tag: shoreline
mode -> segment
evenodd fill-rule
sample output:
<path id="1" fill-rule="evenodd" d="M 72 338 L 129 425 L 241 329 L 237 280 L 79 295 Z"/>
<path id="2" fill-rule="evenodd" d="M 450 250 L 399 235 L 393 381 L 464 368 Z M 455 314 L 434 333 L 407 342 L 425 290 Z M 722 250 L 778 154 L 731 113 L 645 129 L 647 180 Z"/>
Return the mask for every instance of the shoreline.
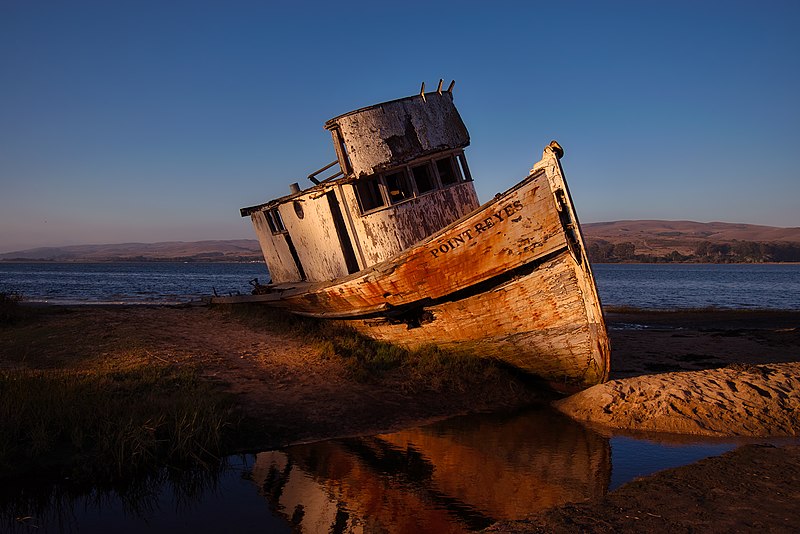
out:
<path id="1" fill-rule="evenodd" d="M 483 532 L 514 534 L 571 534 L 575 532 L 607 534 L 653 532 L 708 533 L 752 532 L 795 532 L 800 511 L 800 446 L 744 445 L 721 455 L 707 458 L 691 464 L 658 472 L 625 484 L 596 500 L 566 504 L 540 512 L 522 520 L 498 522 Z"/>

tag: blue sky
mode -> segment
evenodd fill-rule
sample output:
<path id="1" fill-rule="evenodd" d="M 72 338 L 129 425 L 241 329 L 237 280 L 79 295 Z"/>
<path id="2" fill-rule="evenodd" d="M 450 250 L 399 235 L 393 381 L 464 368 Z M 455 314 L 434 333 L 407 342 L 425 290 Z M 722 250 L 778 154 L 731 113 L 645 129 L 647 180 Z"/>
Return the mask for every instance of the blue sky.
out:
<path id="1" fill-rule="evenodd" d="M 335 159 L 328 132 L 321 127 L 328 118 L 360 107 L 417 93 L 422 80 L 432 90 L 440 78 L 456 80 L 455 100 L 473 139 L 467 155 L 482 202 L 522 179 L 552 138 L 565 147 L 564 167 L 581 222 L 627 219 L 668 219 L 800 226 L 800 1 L 477 2 L 324 2 L 1 0 L 0 5 L 0 252 L 47 245 L 243 238 L 253 238 L 248 219 L 240 219 L 237 209 L 285 194 L 291 181 L 306 185 L 305 175 Z"/>

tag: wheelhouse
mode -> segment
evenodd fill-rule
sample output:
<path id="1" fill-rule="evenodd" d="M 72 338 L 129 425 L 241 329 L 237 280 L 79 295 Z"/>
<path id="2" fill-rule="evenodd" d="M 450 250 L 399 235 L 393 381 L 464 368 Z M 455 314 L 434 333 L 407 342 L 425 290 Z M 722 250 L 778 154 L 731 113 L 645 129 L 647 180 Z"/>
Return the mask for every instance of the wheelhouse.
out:
<path id="1" fill-rule="evenodd" d="M 389 259 L 476 209 L 479 205 L 464 152 L 469 143 L 469 135 L 453 103 L 452 87 L 442 92 L 440 83 L 438 90 L 359 109 L 331 119 L 324 126 L 331 134 L 337 160 L 308 176 L 313 185 L 305 190 L 292 183 L 290 195 L 260 205 L 241 209 L 241 215 L 250 217 L 256 231 L 273 283 L 320 282 L 344 277 Z M 336 173 L 323 179 L 318 176 L 332 169 Z"/>

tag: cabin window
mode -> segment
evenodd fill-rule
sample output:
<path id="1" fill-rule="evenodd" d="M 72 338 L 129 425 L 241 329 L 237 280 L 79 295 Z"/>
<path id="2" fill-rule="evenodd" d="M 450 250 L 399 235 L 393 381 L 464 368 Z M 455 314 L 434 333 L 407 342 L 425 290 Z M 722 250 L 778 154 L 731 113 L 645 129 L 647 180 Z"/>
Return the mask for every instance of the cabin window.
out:
<path id="1" fill-rule="evenodd" d="M 403 169 L 392 173 L 385 175 L 385 181 L 389 198 L 391 205 L 412 198 L 412 193 L 405 169 Z"/>
<path id="2" fill-rule="evenodd" d="M 304 210 L 301 201 L 294 200 L 296 201 L 293 201 L 293 206 L 295 213 L 299 219 L 303 219 L 304 217 Z"/>
<path id="3" fill-rule="evenodd" d="M 267 213 L 267 217 L 268 223 L 273 234 L 281 233 L 286 232 L 286 229 L 279 211 L 276 207 Z"/>
<path id="4" fill-rule="evenodd" d="M 459 182 L 457 172 L 454 168 L 453 163 L 453 159 L 449 156 L 435 161 L 436 166 L 442 185 L 445 186 L 454 184 Z"/>
<path id="5" fill-rule="evenodd" d="M 266 220 L 270 230 L 273 234 L 279 233 L 278 232 L 275 225 L 271 211 L 265 211 L 264 214 Z"/>
<path id="6" fill-rule="evenodd" d="M 384 199 L 381 193 L 379 177 L 375 176 L 370 178 L 358 180 L 355 184 L 355 188 L 362 212 L 363 213 L 367 212 L 385 205 Z"/>
<path id="7" fill-rule="evenodd" d="M 424 164 L 412 168 L 412 174 L 417 188 L 417 192 L 421 194 L 432 190 L 436 189 L 436 183 L 430 167 L 428 164 Z"/>
<path id="8" fill-rule="evenodd" d="M 449 155 L 435 159 L 416 160 L 417 165 L 396 168 L 386 173 L 356 180 L 352 185 L 356 194 L 362 214 L 412 199 L 443 187 L 447 187 L 472 180 L 463 153 L 459 154 L 450 153 Z"/>
<path id="9" fill-rule="evenodd" d="M 473 181 L 464 155 L 463 153 L 459 154 L 457 158 L 462 172 L 463 180 L 466 181 Z"/>

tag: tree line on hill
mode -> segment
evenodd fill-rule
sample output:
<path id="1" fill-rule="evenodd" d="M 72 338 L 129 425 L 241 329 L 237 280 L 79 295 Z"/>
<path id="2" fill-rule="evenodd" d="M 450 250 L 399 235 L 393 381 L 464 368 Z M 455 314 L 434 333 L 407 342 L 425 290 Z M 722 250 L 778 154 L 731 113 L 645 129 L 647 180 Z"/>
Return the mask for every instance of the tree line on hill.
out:
<path id="1" fill-rule="evenodd" d="M 754 263 L 777 262 L 800 262 L 800 243 L 780 242 L 774 243 L 743 241 L 736 241 L 729 243 L 714 243 L 707 241 L 700 242 L 696 247 L 693 254 L 682 254 L 676 250 L 663 255 L 637 254 L 635 244 L 630 242 L 612 243 L 605 240 L 595 240 L 589 246 L 587 251 L 590 261 L 598 263 Z"/>

